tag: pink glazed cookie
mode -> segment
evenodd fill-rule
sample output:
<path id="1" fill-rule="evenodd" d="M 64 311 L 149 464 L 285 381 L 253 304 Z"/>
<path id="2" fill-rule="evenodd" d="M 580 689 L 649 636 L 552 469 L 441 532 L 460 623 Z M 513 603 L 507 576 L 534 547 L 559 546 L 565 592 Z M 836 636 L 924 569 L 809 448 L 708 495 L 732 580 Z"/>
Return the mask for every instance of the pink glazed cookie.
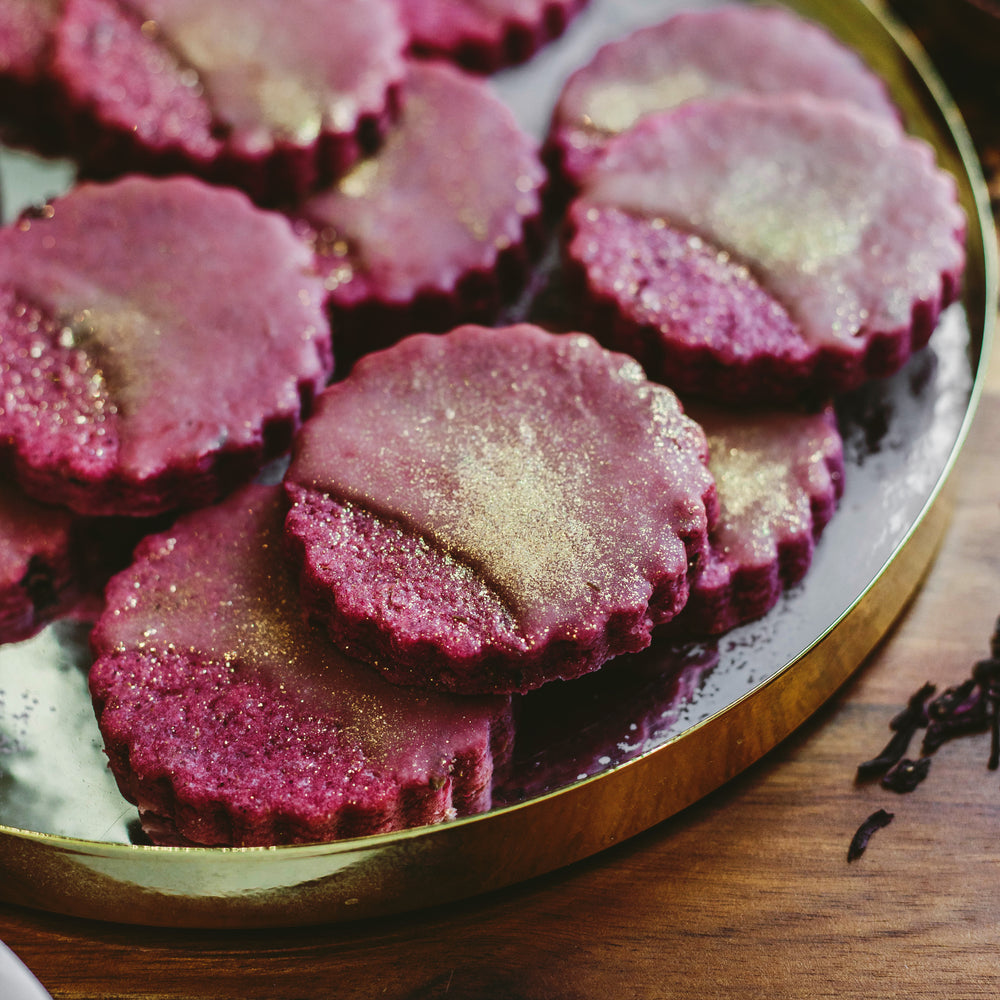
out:
<path id="1" fill-rule="evenodd" d="M 775 605 L 784 590 L 801 581 L 812 563 L 815 544 L 835 510 L 844 486 L 843 445 L 832 406 L 815 413 L 756 411 L 739 413 L 707 405 L 690 405 L 687 413 L 703 427 L 708 438 L 711 470 L 716 480 L 720 514 L 710 534 L 709 550 L 699 566 L 685 609 L 669 627 L 691 635 L 718 634 L 763 615 Z"/>
<path id="2" fill-rule="evenodd" d="M 585 5 L 588 0 L 395 0 L 410 38 L 410 49 L 417 55 L 449 58 L 469 70 L 490 74 L 503 67 L 524 62 L 550 41 L 562 34 L 569 23 Z"/>
<path id="3" fill-rule="evenodd" d="M 374 670 L 341 656 L 320 632 L 301 621 L 296 588 L 282 555 L 284 500 L 280 487 L 252 486 L 218 506 L 187 515 L 172 531 L 148 538 L 138 549 L 134 564 L 113 579 L 107 590 L 107 607 L 91 636 L 95 657 L 89 681 L 111 768 L 125 797 L 138 804 L 145 831 L 156 843 L 235 846 L 328 841 L 432 823 L 490 808 L 494 764 L 508 755 L 512 728 L 509 699 L 420 694 L 388 684 Z"/>
<path id="4" fill-rule="evenodd" d="M 845 105 L 801 95 L 743 96 L 693 102 L 671 111 L 649 116 L 610 143 L 571 207 L 567 256 L 586 302 L 593 331 L 611 347 L 633 352 L 651 375 L 683 393 L 766 403 L 821 400 L 897 370 L 930 337 L 941 309 L 955 298 L 964 266 L 965 221 L 951 176 L 936 167 L 931 146 L 905 136 L 896 124 Z"/>
<path id="5" fill-rule="evenodd" d="M 640 29 L 601 48 L 589 63 L 570 76 L 562 90 L 552 118 L 546 152 L 562 176 L 575 189 L 612 137 L 628 129 L 646 114 L 673 108 L 694 99 L 718 98 L 741 92 L 764 93 L 803 92 L 847 102 L 896 122 L 899 116 L 882 80 L 869 70 L 857 55 L 822 28 L 782 8 L 739 4 L 680 12 L 662 23 Z"/>
<path id="6" fill-rule="evenodd" d="M 376 155 L 360 163 L 330 189 L 312 197 L 295 209 L 296 224 L 311 236 L 332 308 L 338 369 L 365 352 L 382 347 L 408 332 L 446 330 L 461 322 L 492 322 L 505 298 L 523 282 L 532 247 L 537 243 L 545 172 L 538 158 L 536 142 L 521 131 L 510 112 L 483 83 L 448 65 L 411 62 L 401 118 Z"/>
<path id="7" fill-rule="evenodd" d="M 156 180 L 132 177 L 107 185 L 85 184 L 0 231 L 0 460 L 9 461 L 26 491 L 86 514 L 148 515 L 209 501 L 252 476 L 266 460 L 286 450 L 304 411 L 331 372 L 330 336 L 311 252 L 295 236 L 286 218 L 255 208 L 244 195 L 187 179 Z"/>
<path id="8" fill-rule="evenodd" d="M 86 170 L 101 177 L 130 170 L 158 173 L 182 171 L 243 188 L 257 200 L 273 202 L 336 176 L 373 146 L 390 121 L 403 71 L 402 51 L 405 40 L 392 0 L 243 0 L 239 4 L 185 0 L 67 0 L 56 34 L 52 71 L 63 90 L 71 122 L 83 125 L 77 145 Z"/>
<path id="9" fill-rule="evenodd" d="M 338 646 L 374 664 L 394 682 L 471 693 L 526 691 L 556 677 L 569 678 L 591 671 L 614 655 L 648 646 L 652 627 L 675 616 L 687 598 L 689 572 L 703 550 L 715 497 L 702 431 L 684 416 L 673 392 L 647 381 L 638 365 L 578 333 L 557 336 L 526 324 L 492 330 L 468 325 L 445 335 L 417 335 L 359 361 L 349 378 L 327 389 L 297 440 L 285 485 L 293 502 L 285 527 L 302 574 L 303 605 L 311 617 L 324 623 Z"/>

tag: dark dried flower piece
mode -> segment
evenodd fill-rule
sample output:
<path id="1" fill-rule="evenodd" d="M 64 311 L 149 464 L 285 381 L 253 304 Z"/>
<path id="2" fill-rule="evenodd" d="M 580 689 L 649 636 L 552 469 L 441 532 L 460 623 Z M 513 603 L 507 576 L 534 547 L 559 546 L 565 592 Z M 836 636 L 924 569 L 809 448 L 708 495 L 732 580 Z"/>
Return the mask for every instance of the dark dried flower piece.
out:
<path id="1" fill-rule="evenodd" d="M 991 734 L 991 748 L 987 766 L 989 770 L 997 770 L 1000 766 L 1000 711 L 995 700 L 991 704 L 990 726 Z"/>
<path id="2" fill-rule="evenodd" d="M 934 753 L 949 741 L 961 736 L 967 736 L 971 733 L 981 733 L 990 726 L 990 717 L 983 711 L 972 715 L 963 716 L 957 719 L 943 719 L 931 723 L 927 728 L 920 750 L 923 755 Z"/>
<path id="3" fill-rule="evenodd" d="M 912 791 L 926 778 L 930 768 L 931 759 L 928 755 L 915 761 L 910 759 L 903 759 L 883 776 L 881 782 L 882 787 L 898 793 L 906 793 Z"/>
<path id="4" fill-rule="evenodd" d="M 948 688 L 930 702 L 927 709 L 928 718 L 932 722 L 936 720 L 954 721 L 975 711 L 979 701 L 979 693 L 976 689 L 978 685 L 974 677 L 970 677 L 960 685 Z"/>
<path id="5" fill-rule="evenodd" d="M 877 756 L 859 765 L 856 777 L 857 781 L 866 781 L 883 775 L 902 759 L 917 728 L 927 725 L 927 701 L 935 693 L 936 687 L 928 682 L 910 697 L 906 707 L 890 720 L 890 727 L 895 734 Z"/>
<path id="6" fill-rule="evenodd" d="M 1000 687 L 1000 659 L 992 657 L 977 662 L 974 667 L 972 676 L 976 683 L 985 689 Z"/>
<path id="7" fill-rule="evenodd" d="M 974 677 L 969 679 L 959 686 L 948 689 L 928 705 L 929 722 L 922 746 L 922 753 L 926 755 L 934 752 L 947 741 L 958 736 L 984 731 L 989 725 L 988 699 Z"/>
<path id="8" fill-rule="evenodd" d="M 945 743 L 954 738 L 983 731 L 987 726 L 989 721 L 984 713 L 976 717 L 970 716 L 954 720 L 941 720 L 933 722 L 929 725 L 921 746 L 921 751 L 923 755 L 933 754 Z"/>
<path id="9" fill-rule="evenodd" d="M 859 827 L 852 839 L 848 850 L 847 859 L 849 863 L 859 858 L 864 853 L 873 834 L 879 829 L 886 827 L 894 819 L 894 814 L 890 813 L 883 809 L 879 809 L 868 817 Z"/>
<path id="10" fill-rule="evenodd" d="M 994 626 L 990 644 L 991 658 L 996 661 L 1000 661 L 1000 616 L 998 616 Z"/>
<path id="11" fill-rule="evenodd" d="M 909 698 L 907 706 L 890 721 L 890 728 L 897 731 L 911 730 L 926 724 L 928 720 L 927 711 L 927 702 L 936 693 L 936 687 L 933 683 L 927 682 Z"/>
<path id="12" fill-rule="evenodd" d="M 897 730 L 878 756 L 860 764 L 857 769 L 856 780 L 864 782 L 882 776 L 902 759 L 907 750 L 915 728 L 915 726 L 905 730 Z"/>

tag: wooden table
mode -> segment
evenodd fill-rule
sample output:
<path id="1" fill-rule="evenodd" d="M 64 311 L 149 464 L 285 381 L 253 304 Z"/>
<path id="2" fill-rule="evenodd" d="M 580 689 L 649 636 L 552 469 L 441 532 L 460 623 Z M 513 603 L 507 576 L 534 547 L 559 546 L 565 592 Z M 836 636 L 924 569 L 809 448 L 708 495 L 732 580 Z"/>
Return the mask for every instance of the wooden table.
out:
<path id="1" fill-rule="evenodd" d="M 857 763 L 882 747 L 889 718 L 926 679 L 942 687 L 961 681 L 984 654 L 1000 604 L 1000 358 L 995 358 L 970 440 L 958 468 L 955 516 L 923 589 L 876 654 L 821 712 L 758 765 L 683 814 L 593 859 L 521 886 L 440 910 L 356 925 L 239 933 L 158 930 L 91 923 L 0 905 L 0 937 L 32 968 L 55 999 L 290 1000 L 294 998 L 475 998 L 479 1000 L 563 1000 L 606 997 L 935 998 L 954 1000 L 1000 994 L 1000 772 L 987 771 L 988 735 L 955 741 L 936 753 L 928 781 L 904 797 L 853 781 Z M 935 54 L 966 112 L 987 167 L 1000 165 L 1000 109 L 963 59 L 948 49 Z M 857 824 L 879 806 L 895 813 L 893 824 L 877 833 L 864 857 L 848 865 L 846 849 Z"/>

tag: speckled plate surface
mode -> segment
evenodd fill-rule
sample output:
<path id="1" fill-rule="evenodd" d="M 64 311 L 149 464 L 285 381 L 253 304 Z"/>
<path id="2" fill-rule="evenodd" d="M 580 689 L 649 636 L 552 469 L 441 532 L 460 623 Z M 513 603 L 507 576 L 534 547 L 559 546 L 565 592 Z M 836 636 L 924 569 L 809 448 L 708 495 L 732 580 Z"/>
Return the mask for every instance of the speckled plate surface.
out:
<path id="1" fill-rule="evenodd" d="M 838 402 L 848 466 L 842 506 L 821 540 L 810 575 L 765 618 L 707 645 L 677 648 L 662 643 L 580 682 L 546 688 L 522 704 L 520 740 L 513 771 L 491 813 L 438 826 L 332 844 L 270 849 L 159 849 L 143 844 L 134 809 L 121 799 L 105 764 L 86 688 L 86 621 L 58 623 L 29 641 L 0 648 L 0 899 L 88 917 L 180 926 L 265 926 L 368 917 L 448 901 L 545 872 L 609 846 L 679 811 L 759 758 L 817 709 L 860 664 L 899 614 L 931 562 L 948 514 L 947 479 L 974 408 L 997 307 L 995 250 L 983 183 L 962 124 L 913 43 L 859 1 L 801 0 L 791 6 L 822 22 L 861 52 L 888 81 L 911 131 L 933 142 L 943 165 L 955 173 L 969 220 L 969 263 L 963 299 L 945 313 L 931 343 L 897 375 Z M 497 77 L 496 86 L 528 129 L 541 136 L 562 81 L 603 41 L 692 5 L 665 0 L 595 0 L 563 39 L 526 66 Z M 57 193 L 73 180 L 70 166 L 0 149 L 5 218 L 21 205 Z"/>

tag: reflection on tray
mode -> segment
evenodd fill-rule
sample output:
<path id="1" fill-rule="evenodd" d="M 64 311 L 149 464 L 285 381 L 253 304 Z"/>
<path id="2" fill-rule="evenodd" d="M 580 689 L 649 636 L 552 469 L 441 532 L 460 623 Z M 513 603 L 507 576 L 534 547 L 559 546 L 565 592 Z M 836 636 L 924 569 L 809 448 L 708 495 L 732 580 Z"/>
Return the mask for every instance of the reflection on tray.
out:
<path id="1" fill-rule="evenodd" d="M 716 644 L 674 645 L 658 641 L 642 653 L 620 657 L 592 675 L 568 682 L 553 682 L 519 699 L 515 705 L 517 733 L 511 774 L 494 791 L 495 804 L 504 805 L 540 795 L 624 764 L 663 744 L 683 728 L 684 714 L 706 676 L 720 661 Z"/>

